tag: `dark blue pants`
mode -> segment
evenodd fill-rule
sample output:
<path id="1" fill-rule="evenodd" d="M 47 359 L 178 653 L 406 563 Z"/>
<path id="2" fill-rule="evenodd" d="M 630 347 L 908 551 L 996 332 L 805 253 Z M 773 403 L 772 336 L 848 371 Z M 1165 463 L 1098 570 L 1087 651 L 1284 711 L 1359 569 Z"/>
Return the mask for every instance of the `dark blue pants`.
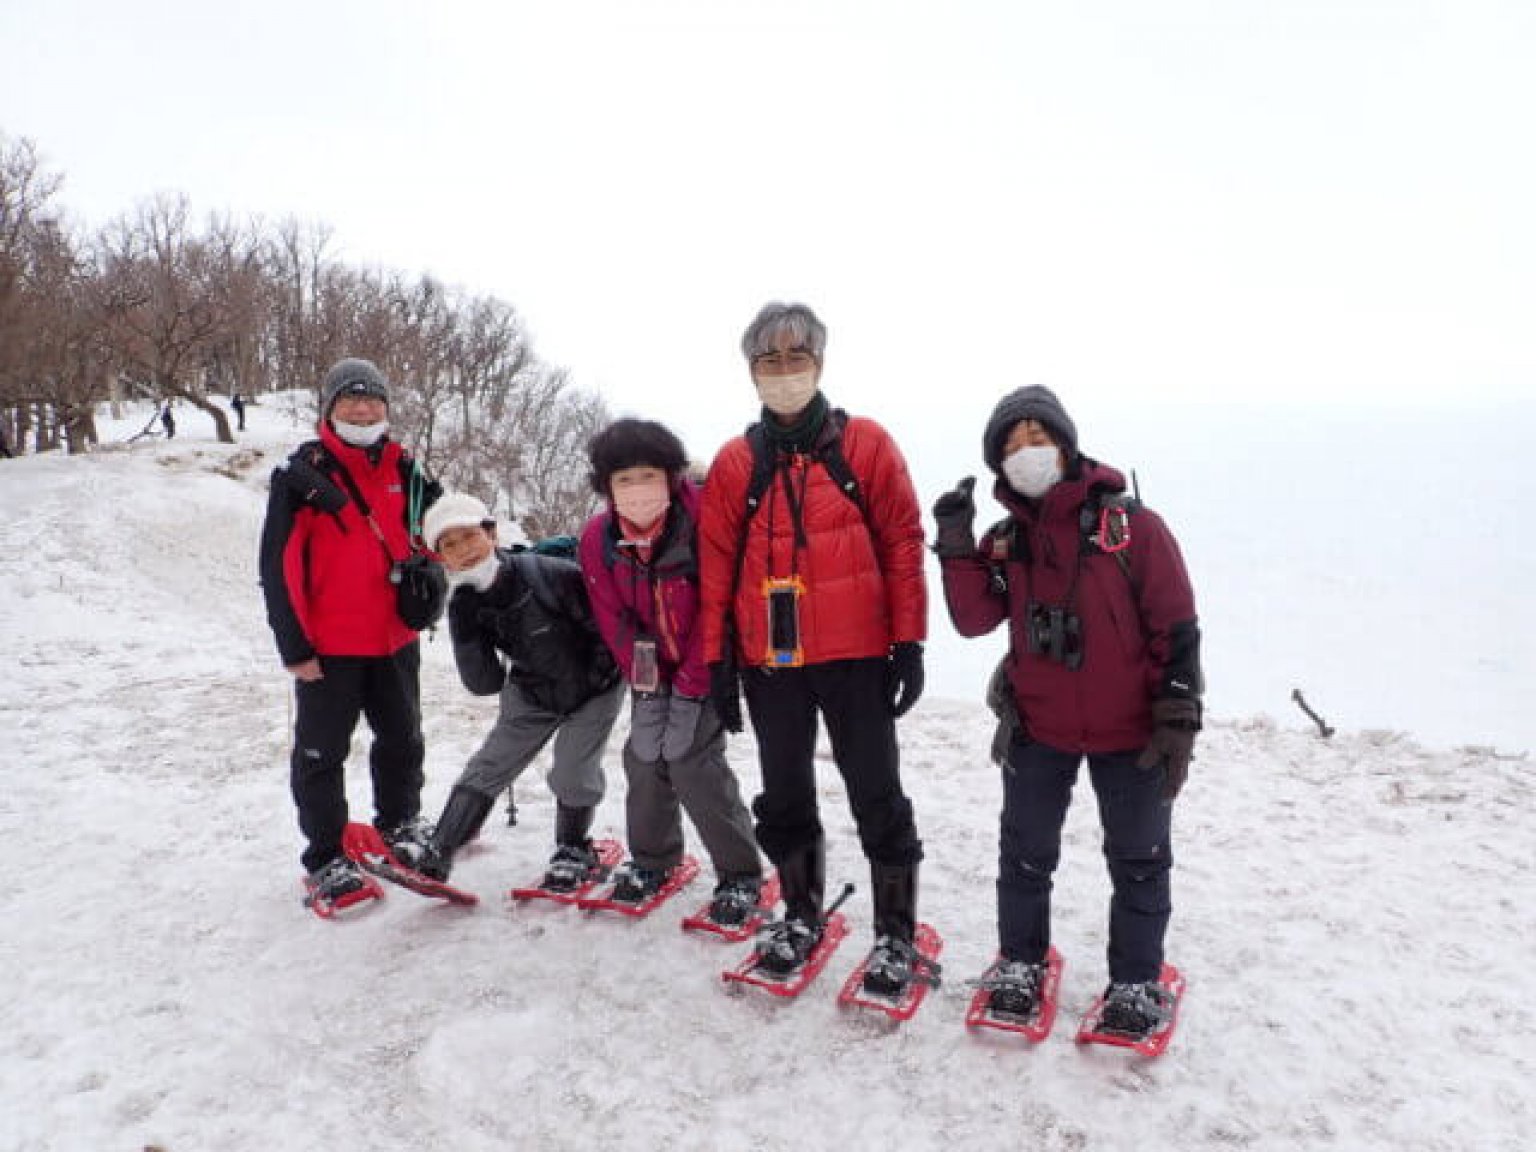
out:
<path id="1" fill-rule="evenodd" d="M 419 686 L 419 643 L 414 641 L 389 657 L 320 657 L 324 678 L 313 682 L 296 681 L 297 716 L 291 766 L 291 789 L 297 808 L 300 828 L 308 843 L 301 857 L 305 870 L 313 871 L 341 854 L 341 836 L 348 818 L 344 765 L 359 716 L 365 716 L 374 736 L 369 756 L 376 823 L 384 828 L 418 815 L 423 784 L 424 743 L 420 725 Z"/>
<path id="2" fill-rule="evenodd" d="M 1163 942 L 1170 915 L 1171 804 L 1161 799 L 1162 771 L 1137 769 L 1134 751 L 1087 754 L 1090 776 L 1098 801 L 1104 853 L 1113 887 L 1109 921 L 1108 970 L 1113 982 L 1139 982 L 1157 979 L 1163 959 Z M 1001 951 L 1009 959 L 1042 962 L 1050 942 L 1050 910 L 1053 875 L 1059 861 L 1062 829 L 1083 755 L 1024 740 L 1014 740 L 1003 775 L 1004 801 L 1001 823 L 998 893 L 998 920 Z"/>

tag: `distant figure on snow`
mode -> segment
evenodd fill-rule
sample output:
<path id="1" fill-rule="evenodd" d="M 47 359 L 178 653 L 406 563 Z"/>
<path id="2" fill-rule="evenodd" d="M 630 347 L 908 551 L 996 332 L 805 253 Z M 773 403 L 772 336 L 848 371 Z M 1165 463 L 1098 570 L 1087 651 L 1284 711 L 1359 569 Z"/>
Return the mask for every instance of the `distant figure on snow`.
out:
<path id="1" fill-rule="evenodd" d="M 173 439 L 176 432 L 176 422 L 171 409 L 171 405 L 168 400 L 162 407 L 159 418 L 167 439 Z"/>
<path id="2" fill-rule="evenodd" d="M 237 430 L 241 431 L 245 431 L 245 414 L 246 404 L 239 392 L 234 392 L 231 398 L 231 407 L 237 417 Z"/>

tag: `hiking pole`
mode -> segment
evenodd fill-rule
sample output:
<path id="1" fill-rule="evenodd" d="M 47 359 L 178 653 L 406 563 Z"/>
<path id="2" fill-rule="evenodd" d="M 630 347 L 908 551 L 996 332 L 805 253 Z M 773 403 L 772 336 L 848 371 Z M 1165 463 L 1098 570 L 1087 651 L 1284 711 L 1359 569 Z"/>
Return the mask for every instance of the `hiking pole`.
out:
<path id="1" fill-rule="evenodd" d="M 855 893 L 855 884 L 847 882 L 838 896 L 825 910 L 822 917 L 824 922 L 845 903 L 847 899 Z"/>
<path id="2" fill-rule="evenodd" d="M 1334 734 L 1335 729 L 1327 724 L 1325 720 L 1308 705 L 1302 694 L 1301 689 L 1294 689 L 1290 697 L 1298 706 L 1314 723 L 1317 727 L 1321 736 L 1326 739 Z"/>

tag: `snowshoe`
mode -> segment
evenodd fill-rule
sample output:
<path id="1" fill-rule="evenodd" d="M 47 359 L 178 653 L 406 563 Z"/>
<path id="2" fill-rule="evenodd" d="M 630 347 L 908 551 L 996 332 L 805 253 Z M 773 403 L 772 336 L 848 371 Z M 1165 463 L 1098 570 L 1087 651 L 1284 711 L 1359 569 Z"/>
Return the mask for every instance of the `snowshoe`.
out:
<path id="1" fill-rule="evenodd" d="M 1020 1033 L 1033 1042 L 1040 1042 L 1049 1035 L 1054 1023 L 1063 964 L 1060 954 L 1054 947 L 1050 947 L 1044 964 L 1007 960 L 1000 956 L 982 977 L 973 982 L 977 989 L 971 1000 L 966 1018 L 966 1026 Z"/>
<path id="2" fill-rule="evenodd" d="M 699 873 L 699 863 L 691 856 L 685 856 L 675 867 L 665 870 L 640 868 L 631 864 L 617 872 L 614 884 L 606 891 L 591 893 L 578 901 L 578 906 L 587 911 L 615 911 L 630 917 L 644 917 L 692 881 Z"/>
<path id="3" fill-rule="evenodd" d="M 509 896 L 516 901 L 547 899 L 558 903 L 575 904 L 604 880 L 623 858 L 623 846 L 616 840 L 603 839 L 590 842 L 585 849 L 566 846 L 557 849 L 549 869 L 539 883 L 510 889 Z M 560 886 L 552 887 L 546 882 L 552 879 Z"/>
<path id="4" fill-rule="evenodd" d="M 371 825 L 354 822 L 348 824 L 343 834 L 343 850 L 349 859 L 370 874 L 427 897 L 441 899 L 460 906 L 472 906 L 478 903 L 478 896 L 407 866 L 390 848 L 384 836 Z"/>
<path id="5" fill-rule="evenodd" d="M 708 903 L 682 921 L 683 929 L 710 933 L 731 941 L 747 940 L 779 900 L 780 888 L 776 872 L 764 878 L 738 877 L 721 880 Z"/>
<path id="6" fill-rule="evenodd" d="M 407 868 L 415 870 L 433 854 L 432 836 L 433 832 L 432 825 L 418 815 L 393 826 L 378 829 L 384 843 L 397 861 Z"/>
<path id="7" fill-rule="evenodd" d="M 1111 983 L 1103 995 L 1097 997 L 1082 1020 L 1077 1037 L 1078 1043 L 1091 1043 L 1130 1048 L 1149 1057 L 1160 1056 L 1170 1043 L 1177 1023 L 1178 1009 L 1185 987 L 1184 977 L 1172 965 L 1164 964 L 1157 981 L 1138 983 Z"/>
<path id="8" fill-rule="evenodd" d="M 865 1007 L 880 1011 L 898 1021 L 909 1019 L 917 1010 L 930 988 L 939 986 L 942 967 L 936 959 L 943 947 L 942 938 L 929 924 L 918 924 L 912 942 L 894 936 L 881 936 L 867 957 L 847 978 L 838 996 L 838 1003 L 845 1007 Z"/>
<path id="9" fill-rule="evenodd" d="M 782 998 L 795 998 L 820 973 L 848 932 L 847 920 L 839 913 L 830 913 L 825 917 L 818 931 L 798 920 L 773 922 L 760 929 L 752 951 L 737 966 L 722 973 L 722 979 L 728 983 L 750 984 Z"/>
<path id="10" fill-rule="evenodd" d="M 383 893 L 379 885 L 361 871 L 353 861 L 345 856 L 339 856 L 308 875 L 304 880 L 305 894 L 304 903 L 321 919 L 331 919 L 338 912 L 364 902 L 381 898 Z"/>
<path id="11" fill-rule="evenodd" d="M 556 848 L 542 882 L 542 886 L 551 891 L 568 893 L 596 874 L 600 863 L 595 847 L 589 842 L 579 845 L 561 845 Z"/>

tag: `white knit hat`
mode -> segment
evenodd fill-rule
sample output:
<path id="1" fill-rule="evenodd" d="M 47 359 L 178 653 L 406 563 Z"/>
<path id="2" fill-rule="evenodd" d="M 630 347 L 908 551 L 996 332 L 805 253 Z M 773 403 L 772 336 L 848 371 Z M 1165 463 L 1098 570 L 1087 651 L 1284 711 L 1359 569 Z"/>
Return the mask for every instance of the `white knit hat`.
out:
<path id="1" fill-rule="evenodd" d="M 439 537 L 450 528 L 475 526 L 493 528 L 496 522 L 480 499 L 466 493 L 451 492 L 445 494 L 432 504 L 423 517 L 422 536 L 428 548 L 437 551 Z"/>

